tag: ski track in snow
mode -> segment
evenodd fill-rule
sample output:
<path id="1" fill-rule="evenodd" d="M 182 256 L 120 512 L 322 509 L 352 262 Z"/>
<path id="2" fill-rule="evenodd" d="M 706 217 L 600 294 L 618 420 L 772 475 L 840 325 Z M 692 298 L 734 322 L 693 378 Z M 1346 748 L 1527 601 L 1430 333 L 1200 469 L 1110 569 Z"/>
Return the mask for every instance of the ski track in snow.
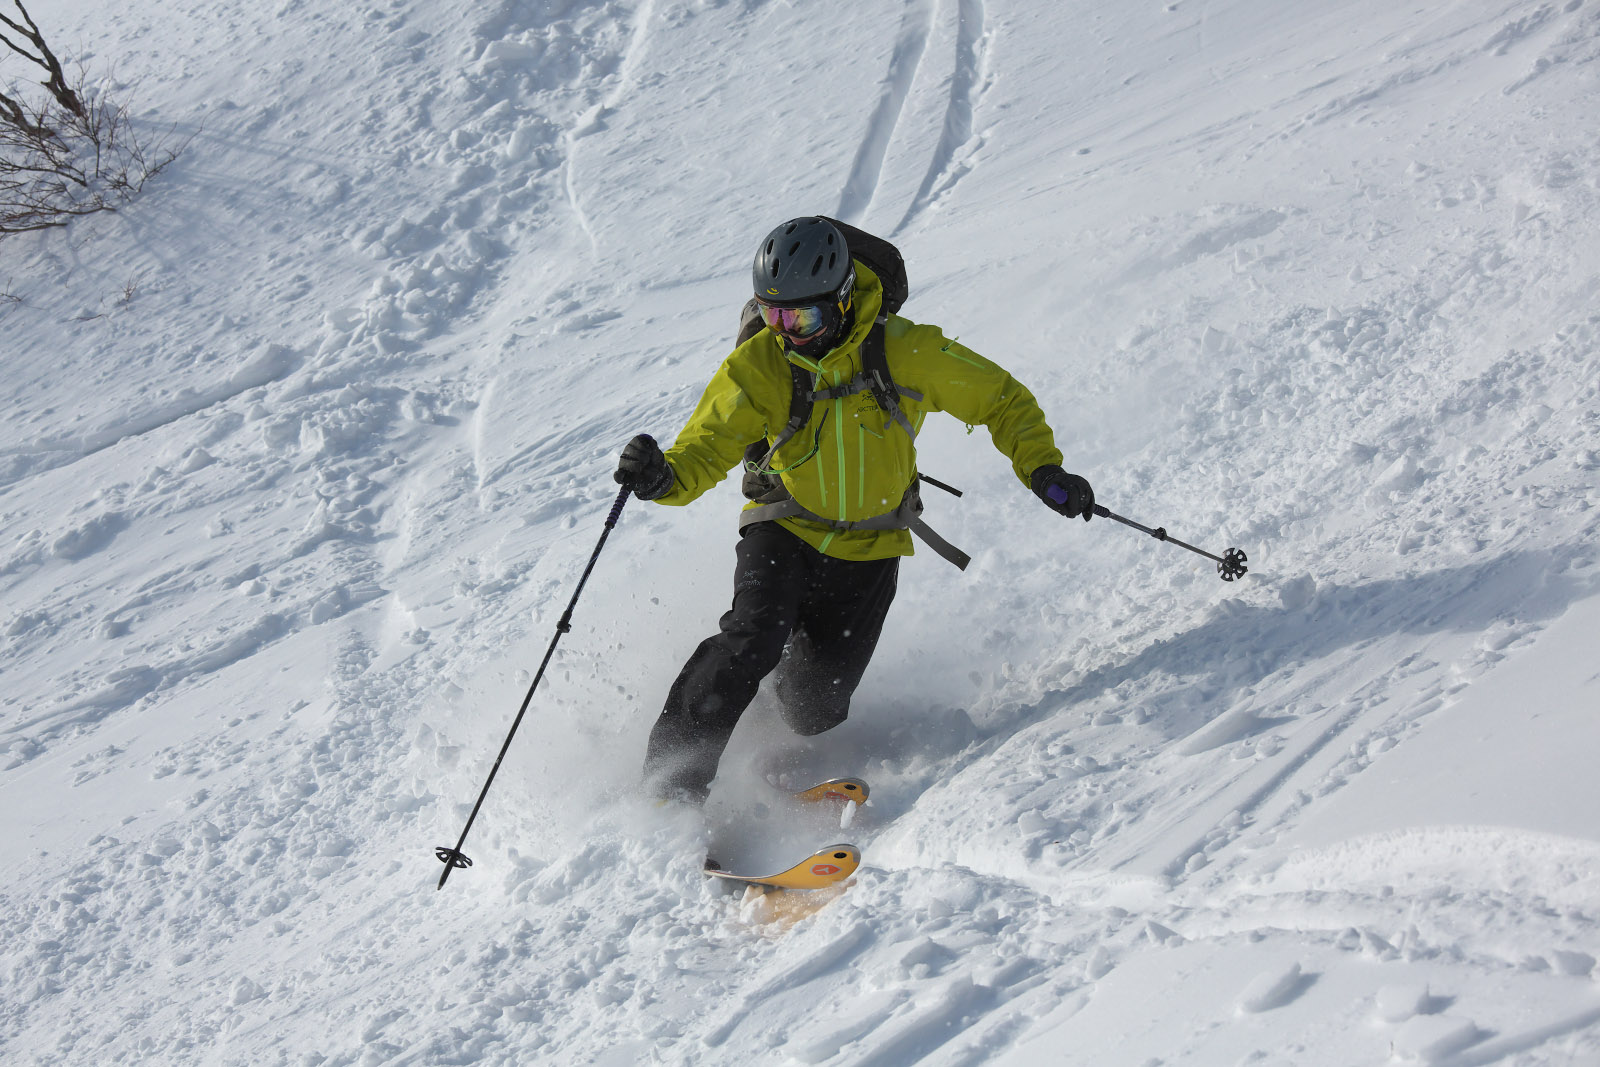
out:
<path id="1" fill-rule="evenodd" d="M 899 234 L 968 172 L 967 158 L 981 148 L 982 136 L 975 137 L 975 117 L 986 82 L 986 36 L 982 0 L 914 0 L 905 7 L 881 91 L 853 161 L 835 214 L 859 221 L 866 216 L 882 219 L 886 232 Z"/>
<path id="2" fill-rule="evenodd" d="M 183 160 L 124 212 L 6 243 L 0 347 L 8 415 L 0 445 L 0 796 L 16 841 L 0 897 L 0 1058 L 20 1063 L 439 1064 L 790 1062 L 841 1065 L 1211 1062 L 1600 1063 L 1600 847 L 1589 824 L 1597 554 L 1600 161 L 1587 108 L 1600 58 L 1600 4 L 1497 0 L 1417 13 L 1351 0 L 1292 19 L 1274 4 L 1026 7 L 993 0 L 910 0 L 901 8 L 747 0 L 410 0 L 331 11 L 129 4 L 110 14 L 74 0 L 59 5 L 60 36 L 147 78 L 154 117 L 197 134 Z M 1111 507 L 1206 546 L 1247 548 L 1251 577 L 1223 588 L 1205 563 L 1105 522 L 1062 529 L 981 442 L 929 425 L 927 465 L 969 491 L 934 524 L 977 552 L 963 577 L 919 555 L 850 722 L 816 740 L 787 737 L 763 694 L 729 751 L 728 779 L 864 774 L 875 794 L 849 830 L 866 862 L 842 897 L 786 930 L 702 879 L 699 831 L 626 796 L 653 710 L 678 666 L 724 607 L 734 497 L 722 487 L 689 511 L 628 505 L 466 850 L 477 862 L 437 894 L 431 848 L 457 834 L 601 525 L 619 442 L 682 423 L 732 329 L 750 240 L 778 217 L 833 205 L 913 250 L 913 313 L 940 322 L 1014 370 L 1044 401 L 1064 450 Z M 794 134 L 835 130 L 796 166 Z M 683 256 L 661 265 L 636 251 L 668 240 Z"/>
<path id="3" fill-rule="evenodd" d="M 954 68 L 948 78 L 949 90 L 938 143 L 914 198 L 892 232 L 898 233 L 907 229 L 918 215 L 951 189 L 971 167 L 968 158 L 982 149 L 982 136 L 975 138 L 975 121 L 987 75 L 986 35 L 983 0 L 957 0 L 940 8 L 942 12 L 953 12 L 956 25 L 954 47 Z"/>
<path id="4" fill-rule="evenodd" d="M 864 215 L 877 190 L 882 169 L 904 106 L 916 78 L 918 68 L 927 45 L 935 9 L 934 0 L 907 0 L 882 89 L 839 201 L 838 214 L 841 218 L 858 219 Z"/>

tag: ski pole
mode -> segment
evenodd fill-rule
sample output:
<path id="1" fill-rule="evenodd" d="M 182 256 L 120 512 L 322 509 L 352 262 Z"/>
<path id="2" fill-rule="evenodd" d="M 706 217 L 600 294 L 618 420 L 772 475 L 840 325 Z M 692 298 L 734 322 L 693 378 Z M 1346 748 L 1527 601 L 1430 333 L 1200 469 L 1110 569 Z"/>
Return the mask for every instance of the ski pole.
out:
<path id="1" fill-rule="evenodd" d="M 1245 575 L 1248 571 L 1246 554 L 1238 548 L 1228 548 L 1221 557 L 1170 536 L 1164 527 L 1151 528 L 1112 512 L 1103 506 L 1095 503 L 1093 510 L 1095 515 L 1111 519 L 1147 534 L 1161 541 L 1168 542 L 1216 562 L 1219 575 L 1224 582 L 1231 582 Z M 1065 503 L 1068 495 L 1061 487 L 1052 485 L 1046 490 L 1050 498 L 1058 503 Z"/>
<path id="2" fill-rule="evenodd" d="M 434 855 L 446 865 L 436 888 L 441 890 L 453 869 L 470 867 L 472 862 L 461 850 L 536 690 L 562 635 L 570 631 L 573 610 L 611 531 L 615 527 L 632 488 L 625 485 L 619 493 L 605 523 L 604 529 L 572 596 L 556 627 L 556 632 L 532 682 L 455 847 L 436 846 Z"/>

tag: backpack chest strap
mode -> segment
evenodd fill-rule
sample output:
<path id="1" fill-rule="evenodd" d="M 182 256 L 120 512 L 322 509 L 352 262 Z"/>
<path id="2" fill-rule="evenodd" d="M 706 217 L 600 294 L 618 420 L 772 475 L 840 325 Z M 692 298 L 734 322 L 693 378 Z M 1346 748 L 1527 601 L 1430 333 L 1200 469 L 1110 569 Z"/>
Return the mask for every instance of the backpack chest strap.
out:
<path id="1" fill-rule="evenodd" d="M 841 399 L 864 392 L 870 392 L 894 423 L 900 426 L 908 436 L 914 439 L 917 433 L 899 406 L 898 397 L 921 401 L 924 394 L 884 380 L 879 376 L 862 372 L 849 382 L 837 386 L 816 390 L 810 393 L 812 401 Z"/>

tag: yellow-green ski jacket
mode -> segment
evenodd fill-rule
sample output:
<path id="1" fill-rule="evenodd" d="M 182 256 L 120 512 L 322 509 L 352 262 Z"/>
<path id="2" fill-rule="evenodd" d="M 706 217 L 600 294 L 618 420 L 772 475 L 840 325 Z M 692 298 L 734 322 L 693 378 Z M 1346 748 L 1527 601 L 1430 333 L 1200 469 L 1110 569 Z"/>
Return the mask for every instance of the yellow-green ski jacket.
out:
<path id="1" fill-rule="evenodd" d="M 675 475 L 674 488 L 656 502 L 684 506 L 720 482 L 743 458 L 747 446 L 761 439 L 774 440 L 790 417 L 792 385 L 787 359 L 813 373 L 814 389 L 850 383 L 862 370 L 861 347 L 882 306 L 882 287 L 876 276 L 857 259 L 853 303 L 856 324 L 848 337 L 818 362 L 785 351 L 775 335 L 765 328 L 730 354 L 708 384 L 689 421 L 665 456 Z M 860 521 L 895 510 L 916 473 L 915 444 L 866 391 L 839 399 L 816 401 L 808 421 L 770 461 L 794 499 L 809 512 L 837 521 Z M 969 425 L 984 425 L 1024 486 L 1037 466 L 1062 463 L 1051 429 L 1031 392 L 1002 368 L 945 336 L 939 328 L 891 315 L 886 323 L 885 348 L 890 374 L 895 383 L 922 394 L 922 400 L 901 397 L 901 410 L 918 431 L 929 412 L 946 411 Z M 906 529 L 841 531 L 804 519 L 784 518 L 779 523 L 828 556 L 850 560 L 871 560 L 913 554 L 912 537 Z"/>

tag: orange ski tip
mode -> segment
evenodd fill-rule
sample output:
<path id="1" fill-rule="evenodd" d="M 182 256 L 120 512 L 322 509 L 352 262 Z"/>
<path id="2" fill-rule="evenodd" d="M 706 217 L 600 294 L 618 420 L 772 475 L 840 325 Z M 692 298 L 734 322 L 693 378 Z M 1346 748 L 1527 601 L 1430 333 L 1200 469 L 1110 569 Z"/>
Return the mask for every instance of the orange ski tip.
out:
<path id="1" fill-rule="evenodd" d="M 860 779 L 847 777 L 831 779 L 794 794 L 795 799 L 801 802 L 837 801 L 863 803 L 867 800 L 870 792 L 866 782 Z"/>
<path id="2" fill-rule="evenodd" d="M 848 877 L 859 866 L 860 852 L 851 845 L 836 845 L 815 854 L 809 862 L 808 873 L 814 876 L 834 879 Z"/>
<path id="3" fill-rule="evenodd" d="M 780 888 L 809 890 L 825 888 L 852 876 L 860 865 L 860 851 L 855 845 L 837 844 L 822 849 L 789 869 L 769 875 L 745 875 L 708 866 L 705 873 L 710 876 L 753 884 Z"/>

